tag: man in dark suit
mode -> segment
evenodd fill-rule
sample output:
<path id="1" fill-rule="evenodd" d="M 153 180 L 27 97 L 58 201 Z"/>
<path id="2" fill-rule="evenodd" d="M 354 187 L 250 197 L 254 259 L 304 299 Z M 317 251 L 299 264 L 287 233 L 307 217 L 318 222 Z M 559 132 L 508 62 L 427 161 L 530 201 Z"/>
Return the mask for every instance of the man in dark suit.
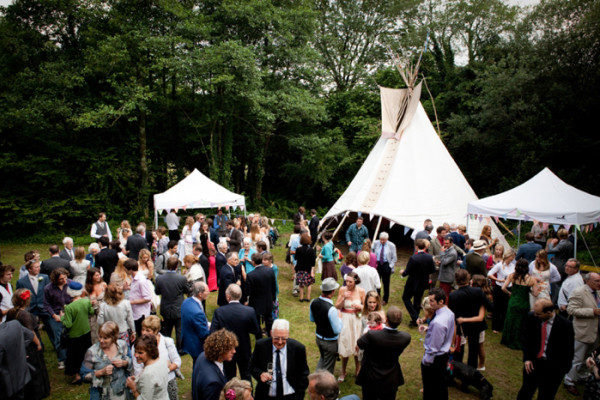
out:
<path id="1" fill-rule="evenodd" d="M 252 256 L 252 261 L 256 268 L 249 273 L 246 278 L 247 286 L 247 292 L 249 299 L 248 303 L 255 311 L 259 323 L 264 322 L 266 332 L 270 332 L 273 321 L 272 310 L 277 293 L 277 284 L 274 272 L 271 268 L 262 265 L 262 256 L 256 252 Z"/>
<path id="2" fill-rule="evenodd" d="M 250 367 L 251 347 L 250 334 L 254 334 L 257 340 L 261 339 L 262 335 L 254 310 L 250 307 L 241 304 L 240 300 L 242 293 L 241 289 L 237 284 L 231 283 L 226 291 L 226 297 L 229 303 L 215 310 L 210 329 L 211 333 L 224 328 L 236 334 L 239 344 L 236 348 L 236 353 L 231 362 L 224 362 L 224 371 L 228 381 L 236 376 L 236 363 L 239 370 L 241 379 L 251 381 Z"/>
<path id="3" fill-rule="evenodd" d="M 403 277 L 408 276 L 402 297 L 405 306 L 411 318 L 409 326 L 414 327 L 418 326 L 416 322 L 419 317 L 419 313 L 421 308 L 421 300 L 424 292 L 429 286 L 429 280 L 430 276 L 435 270 L 435 265 L 432 256 L 426 252 L 427 241 L 423 239 L 417 239 L 415 243 L 417 249 L 417 253 L 411 256 L 408 262 L 405 270 L 399 271 Z"/>
<path id="4" fill-rule="evenodd" d="M 184 295 L 188 293 L 188 283 L 186 278 L 176 272 L 179 262 L 177 256 L 172 256 L 167 261 L 167 272 L 156 277 L 155 293 L 162 296 L 160 308 L 160 313 L 163 318 L 161 334 L 166 337 L 171 337 L 173 328 L 175 328 L 176 336 L 176 345 L 179 352 L 182 353 L 181 328 L 181 310 L 184 299 Z"/>
<path id="5" fill-rule="evenodd" d="M 31 292 L 31 300 L 28 311 L 42 320 L 43 323 L 46 328 L 51 342 L 53 343 L 53 333 L 49 322 L 50 316 L 46 311 L 44 307 L 44 289 L 50 282 L 49 277 L 44 274 L 40 274 L 40 261 L 33 259 L 26 263 L 28 274 L 17 281 L 16 288 L 20 290 L 22 288 L 27 289 Z"/>
<path id="6" fill-rule="evenodd" d="M 309 222 L 309 230 L 311 238 L 312 246 L 316 245 L 318 234 L 318 228 L 320 220 L 315 209 L 311 209 L 310 214 L 311 214 L 311 218 Z"/>
<path id="7" fill-rule="evenodd" d="M 136 229 L 136 234 L 129 237 L 126 244 L 126 249 L 128 252 L 128 257 L 138 261 L 139 251 L 143 249 L 148 249 L 148 244 L 145 237 L 145 229 L 143 225 L 138 225 Z"/>
<path id="8" fill-rule="evenodd" d="M 472 251 L 465 256 L 464 266 L 471 276 L 478 274 L 482 275 L 487 276 L 487 272 L 486 263 L 482 256 L 485 252 L 487 248 L 486 242 L 482 240 L 476 240 L 473 244 Z"/>
<path id="9" fill-rule="evenodd" d="M 204 352 L 200 354 L 195 363 L 197 367 L 193 369 L 192 384 L 192 392 L 193 400 L 219 400 L 222 389 L 227 382 L 227 380 L 220 365 L 231 361 L 235 353 L 235 349 L 238 344 L 235 334 L 225 329 L 222 329 L 211 334 L 206 338 Z"/>
<path id="10" fill-rule="evenodd" d="M 358 339 L 357 346 L 364 351 L 360 370 L 356 380 L 357 385 L 362 386 L 363 400 L 375 399 L 394 400 L 399 386 L 404 384 L 403 374 L 398 360 L 401 354 L 411 341 L 411 336 L 407 333 L 396 330 L 402 319 L 402 313 L 398 307 L 391 306 L 386 313 L 387 322 L 383 329 L 378 331 L 370 330 Z"/>
<path id="11" fill-rule="evenodd" d="M 59 256 L 61 258 L 65 260 L 70 262 L 70 261 L 74 260 L 74 252 L 73 248 L 74 244 L 73 239 L 69 237 L 65 237 L 62 242 L 64 247 L 64 249 L 60 251 Z"/>
<path id="12" fill-rule="evenodd" d="M 241 282 L 237 281 L 235 275 L 234 267 L 239 264 L 239 259 L 238 254 L 234 252 L 227 253 L 227 260 L 225 264 L 218 269 L 219 273 L 218 284 L 218 294 L 217 305 L 222 306 L 228 304 L 226 296 L 226 291 L 230 284 L 234 283 L 240 285 Z"/>
<path id="13" fill-rule="evenodd" d="M 198 357 L 204 350 L 204 342 L 209 333 L 209 329 L 206 316 L 202 306 L 202 301 L 207 299 L 209 293 L 207 285 L 202 280 L 194 283 L 191 294 L 182 304 L 181 309 L 182 341 L 182 347 L 192 358 L 194 365 Z"/>
<path id="14" fill-rule="evenodd" d="M 270 338 L 264 338 L 256 342 L 251 361 L 251 369 L 252 375 L 257 382 L 255 400 L 303 400 L 308 383 L 309 369 L 307 363 L 305 346 L 299 342 L 289 338 L 289 321 L 282 319 L 277 319 L 273 324 Z M 269 373 L 268 368 L 270 362 L 273 367 L 273 373 Z"/>
<path id="15" fill-rule="evenodd" d="M 485 295 L 480 288 L 469 286 L 470 276 L 468 272 L 462 268 L 455 272 L 455 280 L 459 288 L 451 293 L 449 296 L 448 306 L 455 315 L 456 319 L 457 332 L 462 332 L 468 343 L 468 365 L 474 368 L 478 368 L 479 340 L 480 332 L 486 329 L 487 325 L 485 321 L 485 306 L 486 300 Z M 464 354 L 464 344 L 454 352 L 454 360 L 462 362 Z"/>
<path id="16" fill-rule="evenodd" d="M 100 252 L 95 256 L 96 262 L 96 268 L 102 268 L 104 273 L 103 278 L 106 283 L 109 284 L 111 276 L 115 269 L 119 259 L 116 250 L 108 248 L 109 242 L 107 237 L 103 236 L 98 241 L 100 248 Z"/>
<path id="17" fill-rule="evenodd" d="M 233 220 L 228 220 L 226 224 L 227 224 L 226 240 L 229 245 L 229 251 L 238 253 L 240 251 L 244 237 L 242 232 L 236 228 Z"/>
<path id="18" fill-rule="evenodd" d="M 526 240 L 527 242 L 519 247 L 516 256 L 516 260 L 523 258 L 527 259 L 529 263 L 534 262 L 537 251 L 541 250 L 542 246 L 534 241 L 535 237 L 533 232 L 528 232 L 526 235 Z"/>
<path id="19" fill-rule="evenodd" d="M 536 390 L 539 390 L 537 399 L 554 399 L 555 395 L 564 375 L 569 371 L 574 351 L 574 332 L 572 324 L 569 320 L 559 315 L 555 315 L 552 302 L 548 299 L 538 299 L 534 306 L 534 311 L 529 313 L 524 322 L 524 330 L 523 359 L 524 363 L 523 374 L 523 383 L 518 395 L 517 400 L 527 400 L 532 398 Z"/>
<path id="20" fill-rule="evenodd" d="M 59 256 L 59 247 L 56 245 L 51 245 L 49 249 L 50 254 L 50 258 L 42 261 L 41 266 L 41 272 L 49 277 L 52 271 L 58 268 L 64 268 L 69 272 L 69 276 L 72 277 L 73 273 L 69 262 Z"/>

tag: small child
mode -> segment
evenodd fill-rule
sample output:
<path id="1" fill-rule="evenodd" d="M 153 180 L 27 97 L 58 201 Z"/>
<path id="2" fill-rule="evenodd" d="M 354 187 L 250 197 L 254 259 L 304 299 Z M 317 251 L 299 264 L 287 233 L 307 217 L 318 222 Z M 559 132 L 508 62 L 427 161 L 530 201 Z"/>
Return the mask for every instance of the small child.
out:
<path id="1" fill-rule="evenodd" d="M 370 312 L 368 316 L 368 320 L 367 325 L 370 331 L 371 330 L 382 330 L 383 328 L 383 319 L 380 313 L 378 312 Z"/>

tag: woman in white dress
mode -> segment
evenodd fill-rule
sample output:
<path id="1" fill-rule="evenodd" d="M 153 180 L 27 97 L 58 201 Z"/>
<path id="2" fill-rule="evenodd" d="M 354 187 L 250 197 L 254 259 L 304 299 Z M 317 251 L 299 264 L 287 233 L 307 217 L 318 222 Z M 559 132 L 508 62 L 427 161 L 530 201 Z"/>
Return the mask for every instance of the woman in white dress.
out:
<path id="1" fill-rule="evenodd" d="M 72 281 L 73 280 L 84 285 L 85 285 L 87 274 L 91 264 L 90 261 L 85 259 L 86 255 L 85 247 L 80 246 L 75 249 L 74 255 L 74 259 L 70 261 L 70 265 L 73 275 Z M 70 295 L 70 289 L 67 289 L 67 290 Z"/>
<path id="2" fill-rule="evenodd" d="M 338 381 L 343 382 L 346 375 L 346 369 L 350 355 L 354 357 L 357 377 L 360 369 L 358 354 L 356 350 L 356 343 L 362 332 L 362 328 L 361 313 L 363 309 L 365 300 L 365 290 L 357 286 L 360 282 L 360 278 L 354 271 L 350 271 L 345 278 L 346 286 L 340 288 L 339 294 L 336 302 L 335 307 L 341 311 L 341 316 L 343 327 L 338 339 L 338 352 L 342 360 L 342 369 Z"/>
<path id="3" fill-rule="evenodd" d="M 546 250 L 542 249 L 536 253 L 536 258 L 530 265 L 530 274 L 537 282 L 539 290 L 539 294 L 535 297 L 530 291 L 530 309 L 533 310 L 535 302 L 538 299 L 545 298 L 550 299 L 550 261 L 549 263 Z"/>
<path id="4" fill-rule="evenodd" d="M 189 216 L 186 219 L 185 225 L 182 230 L 182 235 L 181 235 L 185 245 L 185 250 L 184 255 L 191 254 L 193 253 L 193 244 L 192 227 L 194 223 L 193 217 Z"/>

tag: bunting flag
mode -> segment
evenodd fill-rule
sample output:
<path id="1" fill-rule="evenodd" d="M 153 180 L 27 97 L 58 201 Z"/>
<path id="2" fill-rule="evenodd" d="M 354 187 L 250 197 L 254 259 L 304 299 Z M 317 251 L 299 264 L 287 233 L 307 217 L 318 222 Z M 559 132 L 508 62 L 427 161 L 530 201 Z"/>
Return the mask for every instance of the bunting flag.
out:
<path id="1" fill-rule="evenodd" d="M 344 211 L 341 215 L 343 218 L 345 216 L 345 212 Z"/>
<path id="2" fill-rule="evenodd" d="M 405 226 L 404 229 L 404 235 L 406 236 L 407 234 L 410 230 L 410 228 Z"/>
<path id="3" fill-rule="evenodd" d="M 244 208 L 244 205 L 240 205 L 240 209 L 243 210 L 244 210 L 245 206 Z"/>
<path id="4" fill-rule="evenodd" d="M 226 207 L 225 205 L 225 210 L 228 211 L 230 210 L 230 206 L 228 204 Z"/>
<path id="5" fill-rule="evenodd" d="M 544 230 L 547 230 L 549 227 L 549 223 L 543 223 L 542 226 Z"/>
<path id="6" fill-rule="evenodd" d="M 516 209 L 516 216 L 519 216 L 523 214 L 519 211 L 521 210 Z"/>
<path id="7" fill-rule="evenodd" d="M 558 230 L 560 226 L 559 224 L 554 224 L 552 225 L 553 227 L 555 232 L 558 231 Z"/>
<path id="8" fill-rule="evenodd" d="M 528 215 L 524 215 L 524 221 L 526 221 L 526 222 L 531 220 L 529 216 Z"/>
<path id="9" fill-rule="evenodd" d="M 570 224 L 563 224 L 564 227 L 568 232 L 569 230 L 572 225 Z"/>
<path id="10" fill-rule="evenodd" d="M 483 218 L 482 216 L 479 216 L 478 219 L 480 223 L 482 222 Z"/>
<path id="11" fill-rule="evenodd" d="M 182 208 L 185 212 L 187 208 L 187 206 L 184 206 Z"/>
<path id="12" fill-rule="evenodd" d="M 494 216 L 494 219 L 497 225 L 499 222 L 499 217 L 498 216 Z"/>
<path id="13" fill-rule="evenodd" d="M 394 224 L 395 226 L 395 222 L 391 221 L 390 220 L 389 228 L 391 229 L 393 226 Z"/>
<path id="14" fill-rule="evenodd" d="M 489 217 L 485 217 L 485 220 L 487 224 L 490 224 L 491 220 L 492 219 L 488 216 Z"/>
<path id="15" fill-rule="evenodd" d="M 274 219 L 270 219 L 271 226 L 272 225 L 274 224 Z"/>
<path id="16" fill-rule="evenodd" d="M 507 214 L 503 214 L 502 217 L 505 222 L 507 219 Z"/>
<path id="17" fill-rule="evenodd" d="M 287 221 L 288 220 L 283 219 L 285 220 L 282 220 L 283 225 L 286 225 Z"/>
<path id="18" fill-rule="evenodd" d="M 357 213 L 359 217 L 362 216 L 362 212 L 360 211 L 357 212 Z"/>
<path id="19" fill-rule="evenodd" d="M 596 222 L 593 224 L 594 228 L 598 227 L 597 226 L 598 222 Z"/>

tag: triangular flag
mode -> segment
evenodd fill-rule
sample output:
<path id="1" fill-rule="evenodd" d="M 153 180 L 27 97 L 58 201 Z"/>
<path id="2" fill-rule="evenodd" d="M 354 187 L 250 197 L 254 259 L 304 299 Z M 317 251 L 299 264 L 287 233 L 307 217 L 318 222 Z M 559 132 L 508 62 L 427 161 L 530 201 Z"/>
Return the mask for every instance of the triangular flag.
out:
<path id="1" fill-rule="evenodd" d="M 549 223 L 543 223 L 542 226 L 544 230 L 547 230 L 549 226 Z"/>
<path id="2" fill-rule="evenodd" d="M 230 207 L 228 204 L 227 206 L 225 206 L 226 211 L 229 211 Z"/>
<path id="3" fill-rule="evenodd" d="M 183 206 L 182 209 L 185 211 L 187 208 L 187 206 Z"/>
<path id="4" fill-rule="evenodd" d="M 519 211 L 521 210 L 516 209 L 516 216 L 519 216 L 523 214 Z"/>
<path id="5" fill-rule="evenodd" d="M 494 216 L 494 219 L 496 223 L 499 223 L 499 217 L 498 216 Z"/>
<path id="6" fill-rule="evenodd" d="M 396 222 L 390 221 L 389 229 L 390 228 L 391 229 L 395 223 Z"/>
<path id="7" fill-rule="evenodd" d="M 564 227 L 568 232 L 569 230 L 572 225 L 570 224 L 563 224 Z"/>
<path id="8" fill-rule="evenodd" d="M 530 221 L 530 217 L 528 215 L 524 215 L 524 221 Z"/>
<path id="9" fill-rule="evenodd" d="M 554 231 L 558 231 L 558 230 L 560 226 L 559 224 L 553 224 Z"/>
<path id="10" fill-rule="evenodd" d="M 282 220 L 283 225 L 286 225 L 287 221 L 288 220 L 283 219 L 285 220 Z"/>
<path id="11" fill-rule="evenodd" d="M 490 224 L 491 220 L 491 218 L 489 217 L 485 217 L 485 220 L 487 224 Z"/>
<path id="12" fill-rule="evenodd" d="M 483 218 L 484 217 L 480 216 L 478 218 L 479 222 L 482 222 Z"/>
<path id="13" fill-rule="evenodd" d="M 507 214 L 503 214 L 502 217 L 505 222 L 507 219 Z"/>
<path id="14" fill-rule="evenodd" d="M 362 212 L 360 211 L 357 212 L 357 213 L 359 217 L 362 216 Z"/>
<path id="15" fill-rule="evenodd" d="M 274 219 L 270 219 L 271 226 L 272 225 L 274 224 Z"/>
<path id="16" fill-rule="evenodd" d="M 244 210 L 245 206 L 244 205 L 240 205 L 240 209 L 243 210 Z"/>
<path id="17" fill-rule="evenodd" d="M 596 222 L 593 224 L 594 228 L 598 227 L 597 226 L 598 222 Z"/>
<path id="18" fill-rule="evenodd" d="M 406 235 L 410 229 L 410 228 L 405 226 L 404 229 L 404 235 Z"/>

